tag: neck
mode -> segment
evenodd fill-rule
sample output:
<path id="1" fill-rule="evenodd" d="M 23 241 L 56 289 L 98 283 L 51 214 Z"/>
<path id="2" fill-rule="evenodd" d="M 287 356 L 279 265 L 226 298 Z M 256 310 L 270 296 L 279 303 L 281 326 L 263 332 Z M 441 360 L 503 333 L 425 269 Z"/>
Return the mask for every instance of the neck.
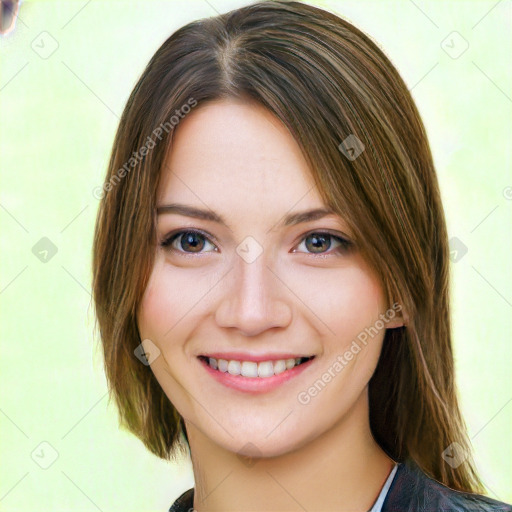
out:
<path id="1" fill-rule="evenodd" d="M 364 392 L 351 410 L 331 428 L 303 446 L 280 456 L 248 459 L 215 443 L 190 423 L 186 423 L 192 458 L 195 482 L 194 509 L 199 512 L 254 510 L 263 511 L 280 510 L 284 511 L 327 510 L 366 512 L 372 507 L 393 467 L 394 463 L 377 444 L 370 433 L 367 392 Z"/>

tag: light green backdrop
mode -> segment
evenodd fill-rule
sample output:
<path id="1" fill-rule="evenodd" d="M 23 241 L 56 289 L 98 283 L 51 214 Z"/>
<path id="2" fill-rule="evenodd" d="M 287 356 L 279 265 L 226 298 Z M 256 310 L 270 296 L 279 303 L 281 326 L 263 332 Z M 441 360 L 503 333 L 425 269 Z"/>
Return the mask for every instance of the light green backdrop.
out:
<path id="1" fill-rule="evenodd" d="M 174 30 L 194 19 L 210 16 L 250 3 L 238 0 L 156 1 L 29 1 L 22 4 L 15 32 L 0 39 L 0 150 L 1 182 L 0 207 L 2 253 L 0 283 L 1 325 L 0 463 L 0 511 L 164 511 L 180 493 L 194 485 L 190 462 L 177 466 L 151 456 L 136 438 L 117 429 L 117 410 L 107 404 L 106 385 L 97 343 L 93 338 L 93 317 L 90 303 L 92 234 L 98 203 L 91 191 L 101 184 L 118 119 L 133 85 L 153 53 Z M 438 171 L 453 247 L 453 325 L 458 387 L 479 471 L 492 497 L 512 503 L 511 252 L 512 177 L 510 172 L 511 110 L 511 1 L 329 1 L 310 2 L 339 13 L 371 36 L 390 57 L 410 87 L 426 125 Z"/>

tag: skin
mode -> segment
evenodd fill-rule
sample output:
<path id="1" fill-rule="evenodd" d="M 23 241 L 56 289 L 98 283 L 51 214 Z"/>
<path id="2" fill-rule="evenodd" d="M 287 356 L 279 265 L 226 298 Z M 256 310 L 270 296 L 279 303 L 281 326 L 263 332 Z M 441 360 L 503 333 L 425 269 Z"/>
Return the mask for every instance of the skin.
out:
<path id="1" fill-rule="evenodd" d="M 368 383 L 377 365 L 386 328 L 403 326 L 403 318 L 397 313 L 306 405 L 297 398 L 325 373 L 361 333 L 390 310 L 380 281 L 358 253 L 357 244 L 347 251 L 337 251 L 337 239 L 327 237 L 316 251 L 305 235 L 331 230 L 333 235 L 354 239 L 343 219 L 334 214 L 306 223 L 284 227 L 278 224 L 285 214 L 325 207 L 296 141 L 276 117 L 258 104 L 231 100 L 221 100 L 197 106 L 178 125 L 172 149 L 168 154 L 157 195 L 157 205 L 180 203 L 211 209 L 225 218 L 229 228 L 215 222 L 166 213 L 158 215 L 157 234 L 159 242 L 175 230 L 196 228 L 209 236 L 199 239 L 198 254 L 184 238 L 173 241 L 174 251 L 157 245 L 154 267 L 137 315 L 141 339 L 148 339 L 161 351 L 150 366 L 167 396 L 185 419 L 191 450 L 195 481 L 194 507 L 198 511 L 366 511 L 371 508 L 394 464 L 373 439 L 369 424 Z M 297 377 L 266 393 L 253 396 L 227 387 L 212 378 L 196 356 L 216 351 L 286 352 L 315 355 L 314 362 Z M 264 251 L 249 264 L 235 250 L 248 235 L 254 238 Z"/>

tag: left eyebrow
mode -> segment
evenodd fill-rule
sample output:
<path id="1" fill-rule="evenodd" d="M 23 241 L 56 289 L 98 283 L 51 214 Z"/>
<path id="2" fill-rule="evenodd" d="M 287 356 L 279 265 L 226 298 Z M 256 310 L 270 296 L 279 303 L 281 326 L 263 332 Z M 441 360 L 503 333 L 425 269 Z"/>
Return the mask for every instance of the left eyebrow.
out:
<path id="1" fill-rule="evenodd" d="M 286 215 L 280 225 L 286 226 L 295 225 L 302 223 L 314 221 L 324 217 L 335 213 L 331 209 L 319 208 L 317 209 L 309 210 Z"/>
<path id="2" fill-rule="evenodd" d="M 157 215 L 164 214 L 176 214 L 195 218 L 203 220 L 215 222 L 227 227 L 227 223 L 221 215 L 211 210 L 202 209 L 189 205 L 173 203 L 171 204 L 158 206 L 156 210 Z M 313 221 L 335 213 L 332 210 L 323 208 L 315 209 L 287 214 L 279 224 L 281 226 L 290 226 Z"/>

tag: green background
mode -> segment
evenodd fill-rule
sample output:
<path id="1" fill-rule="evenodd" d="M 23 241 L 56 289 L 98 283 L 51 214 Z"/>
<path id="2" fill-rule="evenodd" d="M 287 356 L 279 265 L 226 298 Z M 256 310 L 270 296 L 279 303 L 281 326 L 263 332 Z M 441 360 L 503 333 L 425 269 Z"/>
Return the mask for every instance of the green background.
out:
<path id="1" fill-rule="evenodd" d="M 116 409 L 109 403 L 91 305 L 91 246 L 98 201 L 91 192 L 102 183 L 118 119 L 129 94 L 149 58 L 173 31 L 190 21 L 249 4 L 245 1 L 27 1 L 22 4 L 14 33 L 0 38 L 1 273 L 0 278 L 1 327 L 0 458 L 0 511 L 165 511 L 180 493 L 194 485 L 190 461 L 169 464 L 150 454 L 136 437 L 118 429 Z M 512 363 L 511 210 L 511 1 L 337 1 L 311 1 L 343 16 L 371 36 L 392 60 L 411 89 L 427 129 L 438 172 L 451 237 L 460 248 L 452 267 L 453 327 L 458 389 L 478 468 L 491 497 L 512 503 Z M 43 236 L 51 240 L 58 251 L 44 262 L 34 255 Z"/>

